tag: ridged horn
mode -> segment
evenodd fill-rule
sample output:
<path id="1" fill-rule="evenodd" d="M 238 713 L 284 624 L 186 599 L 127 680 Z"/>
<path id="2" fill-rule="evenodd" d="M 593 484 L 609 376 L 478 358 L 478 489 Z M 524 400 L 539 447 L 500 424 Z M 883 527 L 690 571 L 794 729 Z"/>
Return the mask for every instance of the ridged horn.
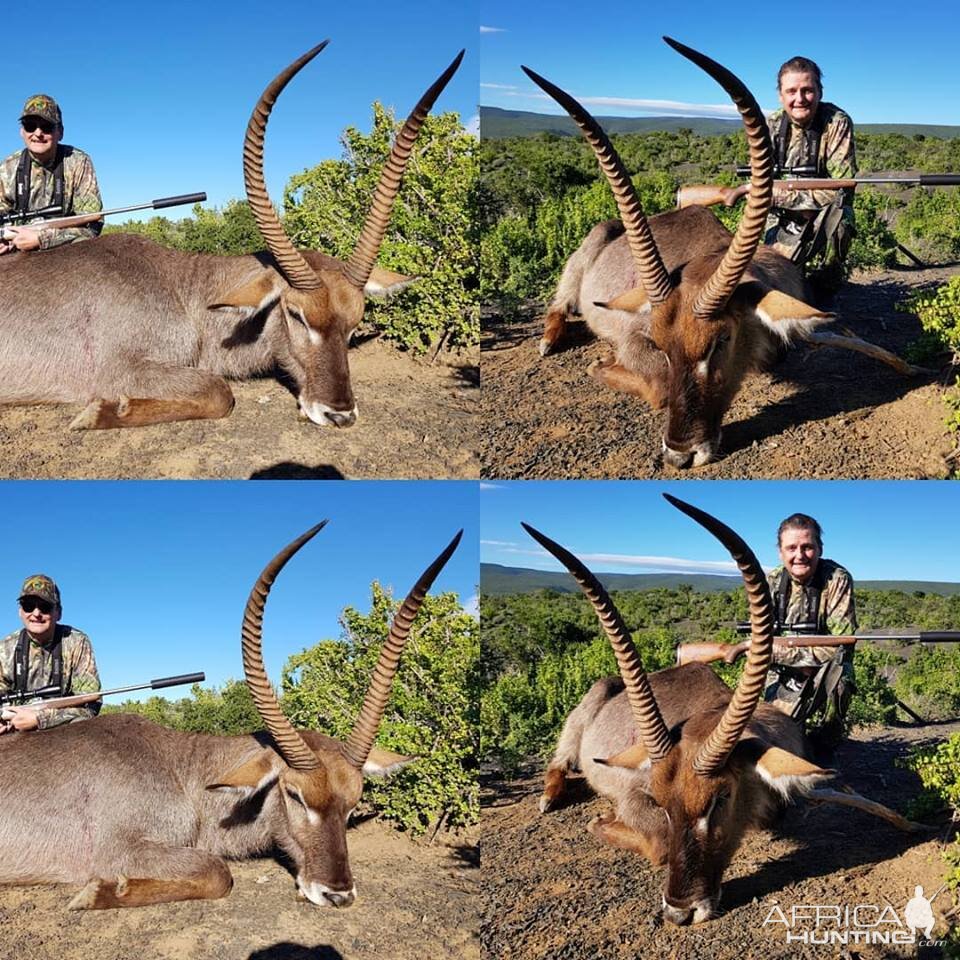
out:
<path id="1" fill-rule="evenodd" d="M 343 273 L 354 286 L 362 290 L 370 276 L 386 231 L 393 205 L 401 184 L 402 177 L 415 141 L 426 118 L 435 101 L 461 63 L 465 50 L 461 50 L 448 67 L 419 100 L 397 136 L 375 192 L 371 206 L 354 251 L 348 263 L 343 266 Z"/>
<path id="2" fill-rule="evenodd" d="M 665 42 L 682 55 L 700 67 L 721 85 L 734 102 L 741 116 L 748 143 L 751 171 L 751 185 L 743 215 L 733 239 L 717 268 L 702 288 L 695 301 L 693 311 L 696 316 L 706 318 L 714 316 L 726 305 L 751 261 L 764 234 L 766 221 L 773 197 L 774 161 L 772 144 L 766 122 L 760 107 L 746 86 L 730 71 L 706 56 L 668 37 L 664 37 Z"/>
<path id="3" fill-rule="evenodd" d="M 774 636 L 774 610 L 767 579 L 754 553 L 736 533 L 714 517 L 668 494 L 664 494 L 665 499 L 710 532 L 726 547 L 737 564 L 743 578 L 750 611 L 751 635 L 745 668 L 732 698 L 718 724 L 701 747 L 693 763 L 694 771 L 703 776 L 713 776 L 723 768 L 752 715 L 763 692 L 767 672 L 772 659 Z"/>
<path id="4" fill-rule="evenodd" d="M 362 768 L 373 746 L 380 723 L 389 698 L 391 685 L 399 664 L 399 660 L 413 623 L 427 593 L 437 576 L 458 546 L 463 533 L 461 529 L 445 549 L 422 574 L 395 615 L 375 669 L 359 715 L 350 736 L 341 748 L 347 760 L 358 769 Z"/>
<path id="5" fill-rule="evenodd" d="M 663 302 L 671 292 L 672 285 L 634 187 L 623 163 L 606 134 L 594 118 L 577 100 L 526 66 L 521 66 L 528 77 L 561 105 L 575 121 L 593 150 L 613 192 L 637 270 L 642 284 L 651 303 Z"/>
<path id="6" fill-rule="evenodd" d="M 263 613 L 269 591 L 276 577 L 289 559 L 324 527 L 328 521 L 324 520 L 296 539 L 277 554 L 264 569 L 251 591 L 244 613 L 242 628 L 242 653 L 245 678 L 258 712 L 288 765 L 299 770 L 315 769 L 321 763 L 282 711 L 266 674 L 262 658 L 262 629 Z"/>
<path id="7" fill-rule="evenodd" d="M 619 612 L 599 580 L 577 557 L 528 524 L 522 523 L 523 529 L 566 567 L 590 602 L 612 646 L 641 738 L 652 762 L 657 762 L 663 759 L 671 749 L 672 742 L 630 634 Z"/>
<path id="8" fill-rule="evenodd" d="M 295 288 L 304 290 L 319 288 L 323 283 L 290 240 L 283 228 L 268 195 L 263 174 L 264 139 L 268 119 L 278 97 L 289 81 L 329 43 L 325 40 L 297 59 L 275 77 L 262 94 L 250 117 L 243 144 L 243 170 L 247 199 L 263 238 L 289 284 Z"/>

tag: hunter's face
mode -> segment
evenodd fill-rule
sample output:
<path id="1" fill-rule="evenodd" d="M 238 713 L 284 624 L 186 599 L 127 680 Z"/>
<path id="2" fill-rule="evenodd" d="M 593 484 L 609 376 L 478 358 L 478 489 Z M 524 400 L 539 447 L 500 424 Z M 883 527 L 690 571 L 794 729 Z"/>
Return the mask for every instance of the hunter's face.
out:
<path id="1" fill-rule="evenodd" d="M 802 127 L 808 126 L 814 118 L 821 99 L 821 91 L 815 76 L 807 72 L 795 72 L 791 71 L 783 74 L 780 80 L 779 97 L 784 110 L 793 122 Z"/>
<path id="2" fill-rule="evenodd" d="M 23 604 L 19 605 L 19 615 L 20 619 L 31 638 L 39 643 L 43 643 L 53 635 L 59 614 L 59 609 L 55 606 L 46 605 L 46 612 L 38 606 L 27 602 L 27 606 L 35 607 L 29 611 L 25 610 Z"/>
<path id="3" fill-rule="evenodd" d="M 33 117 L 25 117 L 20 126 L 20 136 L 33 158 L 40 163 L 48 163 L 54 159 L 57 147 L 62 137 L 62 128 L 51 124 L 41 118 Z M 27 127 L 34 127 L 30 131 Z"/>
<path id="4" fill-rule="evenodd" d="M 786 528 L 781 535 L 779 545 L 780 558 L 791 577 L 801 584 L 805 584 L 814 576 L 821 553 L 814 531 L 806 528 Z"/>

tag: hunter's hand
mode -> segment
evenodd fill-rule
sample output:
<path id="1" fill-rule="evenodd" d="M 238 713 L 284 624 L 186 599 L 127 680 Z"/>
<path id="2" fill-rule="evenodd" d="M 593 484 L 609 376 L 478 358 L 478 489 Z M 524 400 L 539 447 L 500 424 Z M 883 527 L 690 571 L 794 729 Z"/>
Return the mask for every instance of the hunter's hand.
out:
<path id="1" fill-rule="evenodd" d="M 734 663 L 740 655 L 746 653 L 749 646 L 749 643 L 745 641 L 732 646 L 724 654 L 723 658 L 725 663 L 730 664 Z"/>
<path id="2" fill-rule="evenodd" d="M 40 249 L 40 238 L 37 230 L 30 227 L 15 227 L 8 228 L 6 232 L 8 237 L 7 244 L 16 250 L 25 252 Z"/>
<path id="3" fill-rule="evenodd" d="M 39 721 L 36 711 L 26 706 L 5 707 L 4 714 L 9 718 L 4 721 L 4 732 L 23 732 L 38 729 Z"/>

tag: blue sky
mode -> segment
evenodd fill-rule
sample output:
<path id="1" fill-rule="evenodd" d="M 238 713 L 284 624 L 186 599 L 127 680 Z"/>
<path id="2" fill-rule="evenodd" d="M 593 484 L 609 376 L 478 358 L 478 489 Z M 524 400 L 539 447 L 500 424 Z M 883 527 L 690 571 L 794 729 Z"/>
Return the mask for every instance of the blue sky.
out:
<path id="1" fill-rule="evenodd" d="M 3 634 L 19 629 L 16 600 L 24 578 L 39 571 L 51 575 L 61 587 L 65 620 L 91 635 L 104 687 L 119 687 L 186 672 L 206 671 L 208 684 L 241 677 L 240 624 L 248 593 L 263 567 L 283 546 L 320 520 L 329 518 L 329 524 L 286 565 L 269 596 L 264 627 L 264 657 L 271 680 L 277 684 L 284 660 L 320 639 L 340 637 L 338 615 L 347 604 L 369 610 L 371 581 L 378 580 L 401 598 L 462 526 L 465 538 L 434 585 L 433 591 L 456 591 L 465 604 L 475 597 L 477 578 L 477 484 L 465 482 L 132 482 L 7 482 L 0 484 L 2 541 L 7 545 L 0 558 L 0 582 L 7 598 Z M 189 688 L 172 688 L 164 694 L 172 698 L 189 695 Z"/>
<path id="2" fill-rule="evenodd" d="M 481 561 L 544 570 L 562 569 L 519 526 L 524 520 L 580 556 L 595 571 L 635 573 L 671 572 L 736 573 L 729 555 L 716 539 L 661 498 L 665 491 L 710 513 L 737 531 L 749 544 L 767 569 L 778 563 L 775 541 L 779 522 L 794 511 L 813 515 L 823 527 L 825 554 L 846 566 L 856 579 L 906 579 L 960 582 L 957 546 L 960 541 L 960 485 L 947 482 L 813 482 L 715 481 L 648 481 L 485 482 L 481 484 Z"/>
<path id="3" fill-rule="evenodd" d="M 68 2 L 54 0 L 44 5 L 42 20 L 27 16 L 25 32 L 4 44 L 4 83 L 0 85 L 1 157 L 21 148 L 17 123 L 26 97 L 41 91 L 56 97 L 64 112 L 65 140 L 93 156 L 106 207 L 126 206 L 164 196 L 206 191 L 215 206 L 243 195 L 241 145 L 249 115 L 264 86 L 286 65 L 326 37 L 331 44 L 293 80 L 277 102 L 268 127 L 265 159 L 268 188 L 276 204 L 290 175 L 340 154 L 339 134 L 348 124 L 369 130 L 372 101 L 379 99 L 404 116 L 462 47 L 468 50 L 463 63 L 433 110 L 458 111 L 466 124 L 476 113 L 478 82 L 478 14 L 474 3 L 449 4 L 436 0 L 390 4 L 359 0 L 341 4 L 286 0 L 204 0 L 198 3 L 170 0 Z M 166 211 L 168 216 L 189 215 L 189 207 Z"/>
<path id="4" fill-rule="evenodd" d="M 694 0 L 666 3 L 645 1 L 595 10 L 567 0 L 520 3 L 491 0 L 481 3 L 481 104 L 546 113 L 563 112 L 520 72 L 521 62 L 573 94 L 595 114 L 624 116 L 671 115 L 733 116 L 731 105 L 715 81 L 661 42 L 665 33 L 723 63 L 745 82 L 765 109 L 776 107 L 776 72 L 780 64 L 798 53 L 817 61 L 824 73 L 825 98 L 842 106 L 857 123 L 898 122 L 960 124 L 955 64 L 960 42 L 960 24 L 956 4 L 940 0 L 918 0 L 907 5 L 890 1 L 837 3 L 813 0 L 796 5 L 779 5 L 750 0 L 728 4 Z M 672 105 L 660 110 L 611 100 L 669 101 Z M 721 109 L 680 110 L 683 104 L 714 105 Z"/>

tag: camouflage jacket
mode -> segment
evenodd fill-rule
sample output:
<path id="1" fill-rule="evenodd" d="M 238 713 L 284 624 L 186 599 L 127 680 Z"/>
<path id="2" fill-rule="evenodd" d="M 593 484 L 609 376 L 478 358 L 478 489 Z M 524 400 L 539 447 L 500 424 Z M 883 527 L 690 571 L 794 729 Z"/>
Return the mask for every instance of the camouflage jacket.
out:
<path id="1" fill-rule="evenodd" d="M 63 156 L 64 188 L 64 205 L 63 216 L 101 211 L 103 207 L 93 165 L 89 157 L 81 151 L 68 145 L 61 145 Z M 54 171 L 31 158 L 30 197 L 29 210 L 36 210 L 51 205 L 54 192 Z M 102 227 L 101 222 L 85 226 L 59 229 L 44 228 L 37 225 L 42 250 L 79 240 L 88 239 L 98 236 Z M 0 167 L 0 214 L 8 214 L 16 210 L 16 175 L 22 151 L 18 151 L 5 159 Z"/>
<path id="2" fill-rule="evenodd" d="M 853 581 L 848 571 L 831 560 L 820 558 L 817 574 L 822 576 L 823 587 L 820 596 L 818 616 L 818 628 L 822 633 L 837 636 L 854 634 L 857 627 L 855 610 Z M 774 659 L 776 663 L 798 666 L 814 666 L 832 659 L 838 652 L 838 647 L 804 647 L 788 649 L 775 648 Z M 812 595 L 812 590 L 789 578 L 786 623 L 799 623 L 805 621 L 807 607 Z M 768 583 L 775 599 L 784 567 L 779 566 L 768 574 Z"/>
<path id="3" fill-rule="evenodd" d="M 804 129 L 789 121 L 785 129 L 787 139 L 785 166 L 790 167 L 817 164 L 818 175 L 825 178 L 850 179 L 856 176 L 857 168 L 856 164 L 853 125 L 848 115 L 831 103 L 821 102 L 815 122 L 823 125 L 818 156 L 814 158 L 810 156 L 815 139 L 811 128 Z M 836 200 L 836 191 L 816 191 L 792 191 L 782 199 L 777 195 L 776 207 L 780 209 L 808 210 L 821 208 Z M 773 112 L 767 120 L 776 158 L 780 156 L 781 150 L 779 141 L 780 129 L 784 112 L 782 108 Z M 852 191 L 844 191 L 844 206 L 852 205 Z"/>
<path id="4" fill-rule="evenodd" d="M 84 633 L 66 624 L 58 624 L 57 629 L 62 645 L 63 688 L 68 695 L 99 691 L 101 686 L 90 640 Z M 51 685 L 53 672 L 53 657 L 45 647 L 30 641 L 27 689 L 32 690 Z M 40 730 L 76 720 L 88 719 L 99 713 L 100 703 L 62 709 L 37 709 Z M 15 687 L 14 666 L 15 652 L 20 635 L 19 629 L 0 640 L 0 694 L 11 693 Z"/>

